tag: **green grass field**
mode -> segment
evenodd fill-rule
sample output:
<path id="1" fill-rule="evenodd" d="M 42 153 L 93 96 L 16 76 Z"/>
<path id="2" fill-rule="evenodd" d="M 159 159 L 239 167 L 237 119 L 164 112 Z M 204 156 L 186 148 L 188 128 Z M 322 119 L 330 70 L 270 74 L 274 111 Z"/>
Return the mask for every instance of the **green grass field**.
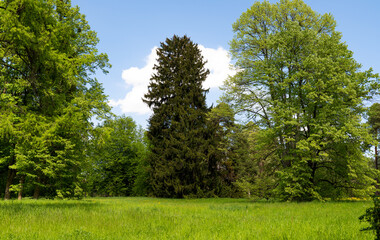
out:
<path id="1" fill-rule="evenodd" d="M 179 200 L 146 198 L 95 198 L 78 201 L 74 200 L 44 200 L 0 201 L 0 239 L 167 239 L 302 239 L 340 239 L 345 240 L 374 238 L 371 233 L 358 231 L 363 227 L 368 225 L 359 222 L 358 217 L 365 212 L 366 208 L 372 206 L 372 202 L 340 202 L 278 203 L 256 202 L 244 199 L 183 199 Z"/>

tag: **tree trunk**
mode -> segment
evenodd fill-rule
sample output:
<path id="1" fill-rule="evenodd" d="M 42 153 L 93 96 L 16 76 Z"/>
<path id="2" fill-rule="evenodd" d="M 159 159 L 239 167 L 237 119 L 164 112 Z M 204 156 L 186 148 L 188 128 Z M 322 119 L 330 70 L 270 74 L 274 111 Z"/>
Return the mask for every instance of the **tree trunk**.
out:
<path id="1" fill-rule="evenodd" d="M 378 169 L 378 152 L 377 148 L 378 146 L 376 143 L 375 148 L 375 169 Z M 378 196 L 380 195 L 380 193 L 378 189 L 379 189 L 379 180 L 380 179 L 376 178 L 375 179 L 377 183 L 376 186 L 376 190 L 375 195 Z M 378 130 L 380 129 L 376 129 L 376 136 L 378 139 Z"/>
<path id="2" fill-rule="evenodd" d="M 10 198 L 10 187 L 16 174 L 16 170 L 14 169 L 8 169 L 8 173 L 6 185 L 5 191 L 4 200 L 9 200 Z"/>
<path id="3" fill-rule="evenodd" d="M 34 191 L 33 197 L 34 199 L 38 199 L 40 194 L 40 186 L 38 185 L 36 185 Z"/>
<path id="4" fill-rule="evenodd" d="M 40 179 L 38 176 L 37 180 L 38 184 L 35 185 L 33 197 L 34 199 L 38 199 L 40 194 L 40 187 L 39 182 L 40 184 Z"/>
<path id="5" fill-rule="evenodd" d="M 18 200 L 22 200 L 22 195 L 24 184 L 24 182 L 25 176 L 21 176 L 19 184 L 20 184 L 20 188 L 18 194 Z"/>
<path id="6" fill-rule="evenodd" d="M 378 154 L 377 145 L 375 145 L 375 169 L 378 169 Z"/>

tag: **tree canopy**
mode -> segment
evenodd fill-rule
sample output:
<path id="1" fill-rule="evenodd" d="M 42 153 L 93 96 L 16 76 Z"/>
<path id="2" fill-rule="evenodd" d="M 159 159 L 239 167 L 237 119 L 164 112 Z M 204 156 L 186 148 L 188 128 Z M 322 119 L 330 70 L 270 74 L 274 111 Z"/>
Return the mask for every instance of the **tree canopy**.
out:
<path id="1" fill-rule="evenodd" d="M 367 109 L 368 104 L 379 91 L 379 76 L 371 70 L 363 70 L 336 29 L 336 22 L 331 14 L 318 14 L 301 0 L 281 0 L 273 4 L 267 1 L 257 1 L 233 23 L 234 38 L 229 43 L 237 74 L 226 79 L 223 96 L 215 107 L 206 106 L 207 89 L 202 86 L 210 72 L 198 46 L 188 36 L 167 38 L 157 50 L 157 62 L 154 66 L 147 93 L 143 100 L 153 111 L 146 133 L 129 117 L 112 114 L 102 87 L 95 77 L 99 70 L 106 74 L 110 66 L 107 55 L 97 51 L 98 38 L 76 6 L 72 8 L 70 0 L 0 0 L 0 189 L 6 200 L 16 196 L 51 197 L 81 197 L 85 195 L 106 196 L 150 195 L 158 197 L 252 197 L 299 201 L 350 196 L 370 196 L 379 186 L 378 155 L 377 151 L 380 123 L 380 104 L 375 103 Z M 375 145 L 375 165 L 367 152 Z M 236 113 L 243 114 L 246 124 L 236 121 Z M 99 121 L 95 128 L 93 122 L 96 117 Z"/>
<path id="2" fill-rule="evenodd" d="M 142 164 L 145 162 L 147 146 L 145 139 L 143 130 L 137 127 L 136 123 L 130 117 L 120 116 L 114 118 L 108 119 L 94 129 L 88 154 L 90 159 L 88 163 L 86 175 L 89 187 L 87 190 L 90 194 L 100 196 L 127 196 L 141 194 L 141 186 L 137 185 L 137 178 L 145 173 L 141 173 Z"/>
<path id="3" fill-rule="evenodd" d="M 149 158 L 151 170 L 151 182 L 154 195 L 161 197 L 203 196 L 212 192 L 211 183 L 212 176 L 215 171 L 216 164 L 209 153 L 209 143 L 210 136 L 206 124 L 208 108 L 205 101 L 207 91 L 202 88 L 202 84 L 210 72 L 204 68 L 205 62 L 197 45 L 186 36 L 180 37 L 175 35 L 171 38 L 166 40 L 157 51 L 158 62 L 154 67 L 155 72 L 152 77 L 144 100 L 153 111 L 153 114 L 149 120 L 148 138 L 151 145 L 151 152 Z"/>
<path id="4" fill-rule="evenodd" d="M 370 99 L 377 86 L 377 75 L 373 74 L 371 69 L 367 71 L 361 71 L 361 65 L 354 60 L 353 54 L 341 40 L 342 34 L 335 30 L 336 23 L 331 14 L 320 15 L 314 11 L 301 0 L 282 0 L 274 5 L 267 1 L 257 2 L 241 16 L 233 25 L 234 37 L 230 44 L 232 57 L 236 59 L 237 74 L 226 82 L 226 97 L 237 111 L 246 113 L 270 138 L 276 149 L 274 153 L 277 160 L 281 164 L 281 168 L 277 170 L 278 182 L 277 192 L 283 199 L 302 200 L 333 196 L 341 191 L 371 192 L 374 188 L 370 187 L 372 182 L 368 168 L 367 159 L 363 154 L 364 148 L 372 139 L 361 119 L 365 111 L 364 101 Z"/>
<path id="5" fill-rule="evenodd" d="M 91 30 L 84 16 L 80 14 L 78 7 L 72 7 L 70 0 L 51 0 L 47 1 L 25 0 L 0 1 L 0 88 L 1 92 L 0 105 L 0 138 L 2 149 L 0 153 L 0 164 L 5 167 L 7 177 L 5 189 L 5 198 L 9 199 L 12 188 L 20 193 L 25 182 L 29 183 L 28 187 L 34 189 L 37 198 L 41 187 L 55 195 L 74 195 L 74 190 L 80 193 L 80 166 L 85 158 L 85 148 L 89 131 L 92 127 L 90 119 L 94 116 L 104 116 L 109 110 L 102 87 L 93 76 L 96 70 L 100 69 L 104 71 L 109 67 L 107 55 L 98 53 L 96 46 L 98 42 L 95 32 Z M 19 184 L 14 184 L 15 177 L 19 180 Z"/>

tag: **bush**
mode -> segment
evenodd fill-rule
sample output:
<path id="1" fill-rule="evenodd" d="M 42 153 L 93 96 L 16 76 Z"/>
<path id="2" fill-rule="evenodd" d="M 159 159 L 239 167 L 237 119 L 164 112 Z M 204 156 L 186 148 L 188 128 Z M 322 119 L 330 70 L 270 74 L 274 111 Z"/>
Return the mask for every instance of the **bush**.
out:
<path id="1" fill-rule="evenodd" d="M 361 231 L 373 231 L 376 235 L 375 240 L 380 240 L 380 198 L 378 197 L 374 197 L 373 199 L 374 203 L 374 207 L 368 208 L 366 211 L 366 213 L 359 217 L 360 221 L 364 221 L 369 223 L 370 225 L 371 226 L 361 229 Z"/>

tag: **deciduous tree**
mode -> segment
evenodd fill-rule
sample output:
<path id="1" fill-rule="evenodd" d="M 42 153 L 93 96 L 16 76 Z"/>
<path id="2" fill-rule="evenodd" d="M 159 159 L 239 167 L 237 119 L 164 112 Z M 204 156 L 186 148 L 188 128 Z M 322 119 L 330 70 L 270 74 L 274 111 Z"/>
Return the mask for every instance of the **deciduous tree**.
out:
<path id="1" fill-rule="evenodd" d="M 368 111 L 368 123 L 369 123 L 371 128 L 371 132 L 374 136 L 377 142 L 375 145 L 375 164 L 374 162 L 375 169 L 378 169 L 379 165 L 378 160 L 378 146 L 380 127 L 380 105 L 379 103 L 375 103 L 371 105 Z"/>
<path id="2" fill-rule="evenodd" d="M 89 192 L 96 195 L 111 196 L 129 196 L 134 194 L 135 182 L 139 174 L 142 174 L 139 169 L 142 165 L 146 157 L 147 145 L 144 139 L 144 133 L 130 117 L 120 116 L 105 121 L 94 130 L 94 134 L 92 140 L 92 147 L 89 154 L 90 162 L 87 178 L 91 188 Z"/>
<path id="3" fill-rule="evenodd" d="M 9 199 L 10 195 L 9 191 L 16 177 L 20 179 L 19 190 L 26 181 L 35 186 L 37 196 L 39 192 L 39 187 L 44 186 L 65 195 L 72 195 L 75 188 L 79 188 L 77 184 L 80 168 L 80 163 L 85 157 L 85 147 L 88 135 L 88 131 L 92 128 L 90 120 L 94 115 L 102 115 L 109 110 L 106 101 L 101 85 L 92 76 L 96 69 L 104 70 L 109 66 L 106 54 L 99 54 L 96 48 L 97 41 L 96 33 L 91 30 L 83 15 L 79 13 L 79 8 L 71 6 L 70 0 L 10 0 L 0 2 L 0 110 L 1 164 L 7 164 L 7 182 L 5 188 L 5 198 Z"/>
<path id="4" fill-rule="evenodd" d="M 235 35 L 230 44 L 232 56 L 236 59 L 237 74 L 226 82 L 226 95 L 237 111 L 244 112 L 269 136 L 275 151 L 273 155 L 282 166 L 278 173 L 279 179 L 277 191 L 281 198 L 289 200 L 309 200 L 317 198 L 334 196 L 341 194 L 367 194 L 373 191 L 373 179 L 368 174 L 368 160 L 363 154 L 363 149 L 372 139 L 364 125 L 361 117 L 365 110 L 363 101 L 370 99 L 372 91 L 376 86 L 376 77 L 371 70 L 361 72 L 361 65 L 354 60 L 353 54 L 341 40 L 342 34 L 335 30 L 336 23 L 331 14 L 320 15 L 314 11 L 301 0 L 282 0 L 274 5 L 267 1 L 257 2 L 240 17 L 233 25 Z"/>

